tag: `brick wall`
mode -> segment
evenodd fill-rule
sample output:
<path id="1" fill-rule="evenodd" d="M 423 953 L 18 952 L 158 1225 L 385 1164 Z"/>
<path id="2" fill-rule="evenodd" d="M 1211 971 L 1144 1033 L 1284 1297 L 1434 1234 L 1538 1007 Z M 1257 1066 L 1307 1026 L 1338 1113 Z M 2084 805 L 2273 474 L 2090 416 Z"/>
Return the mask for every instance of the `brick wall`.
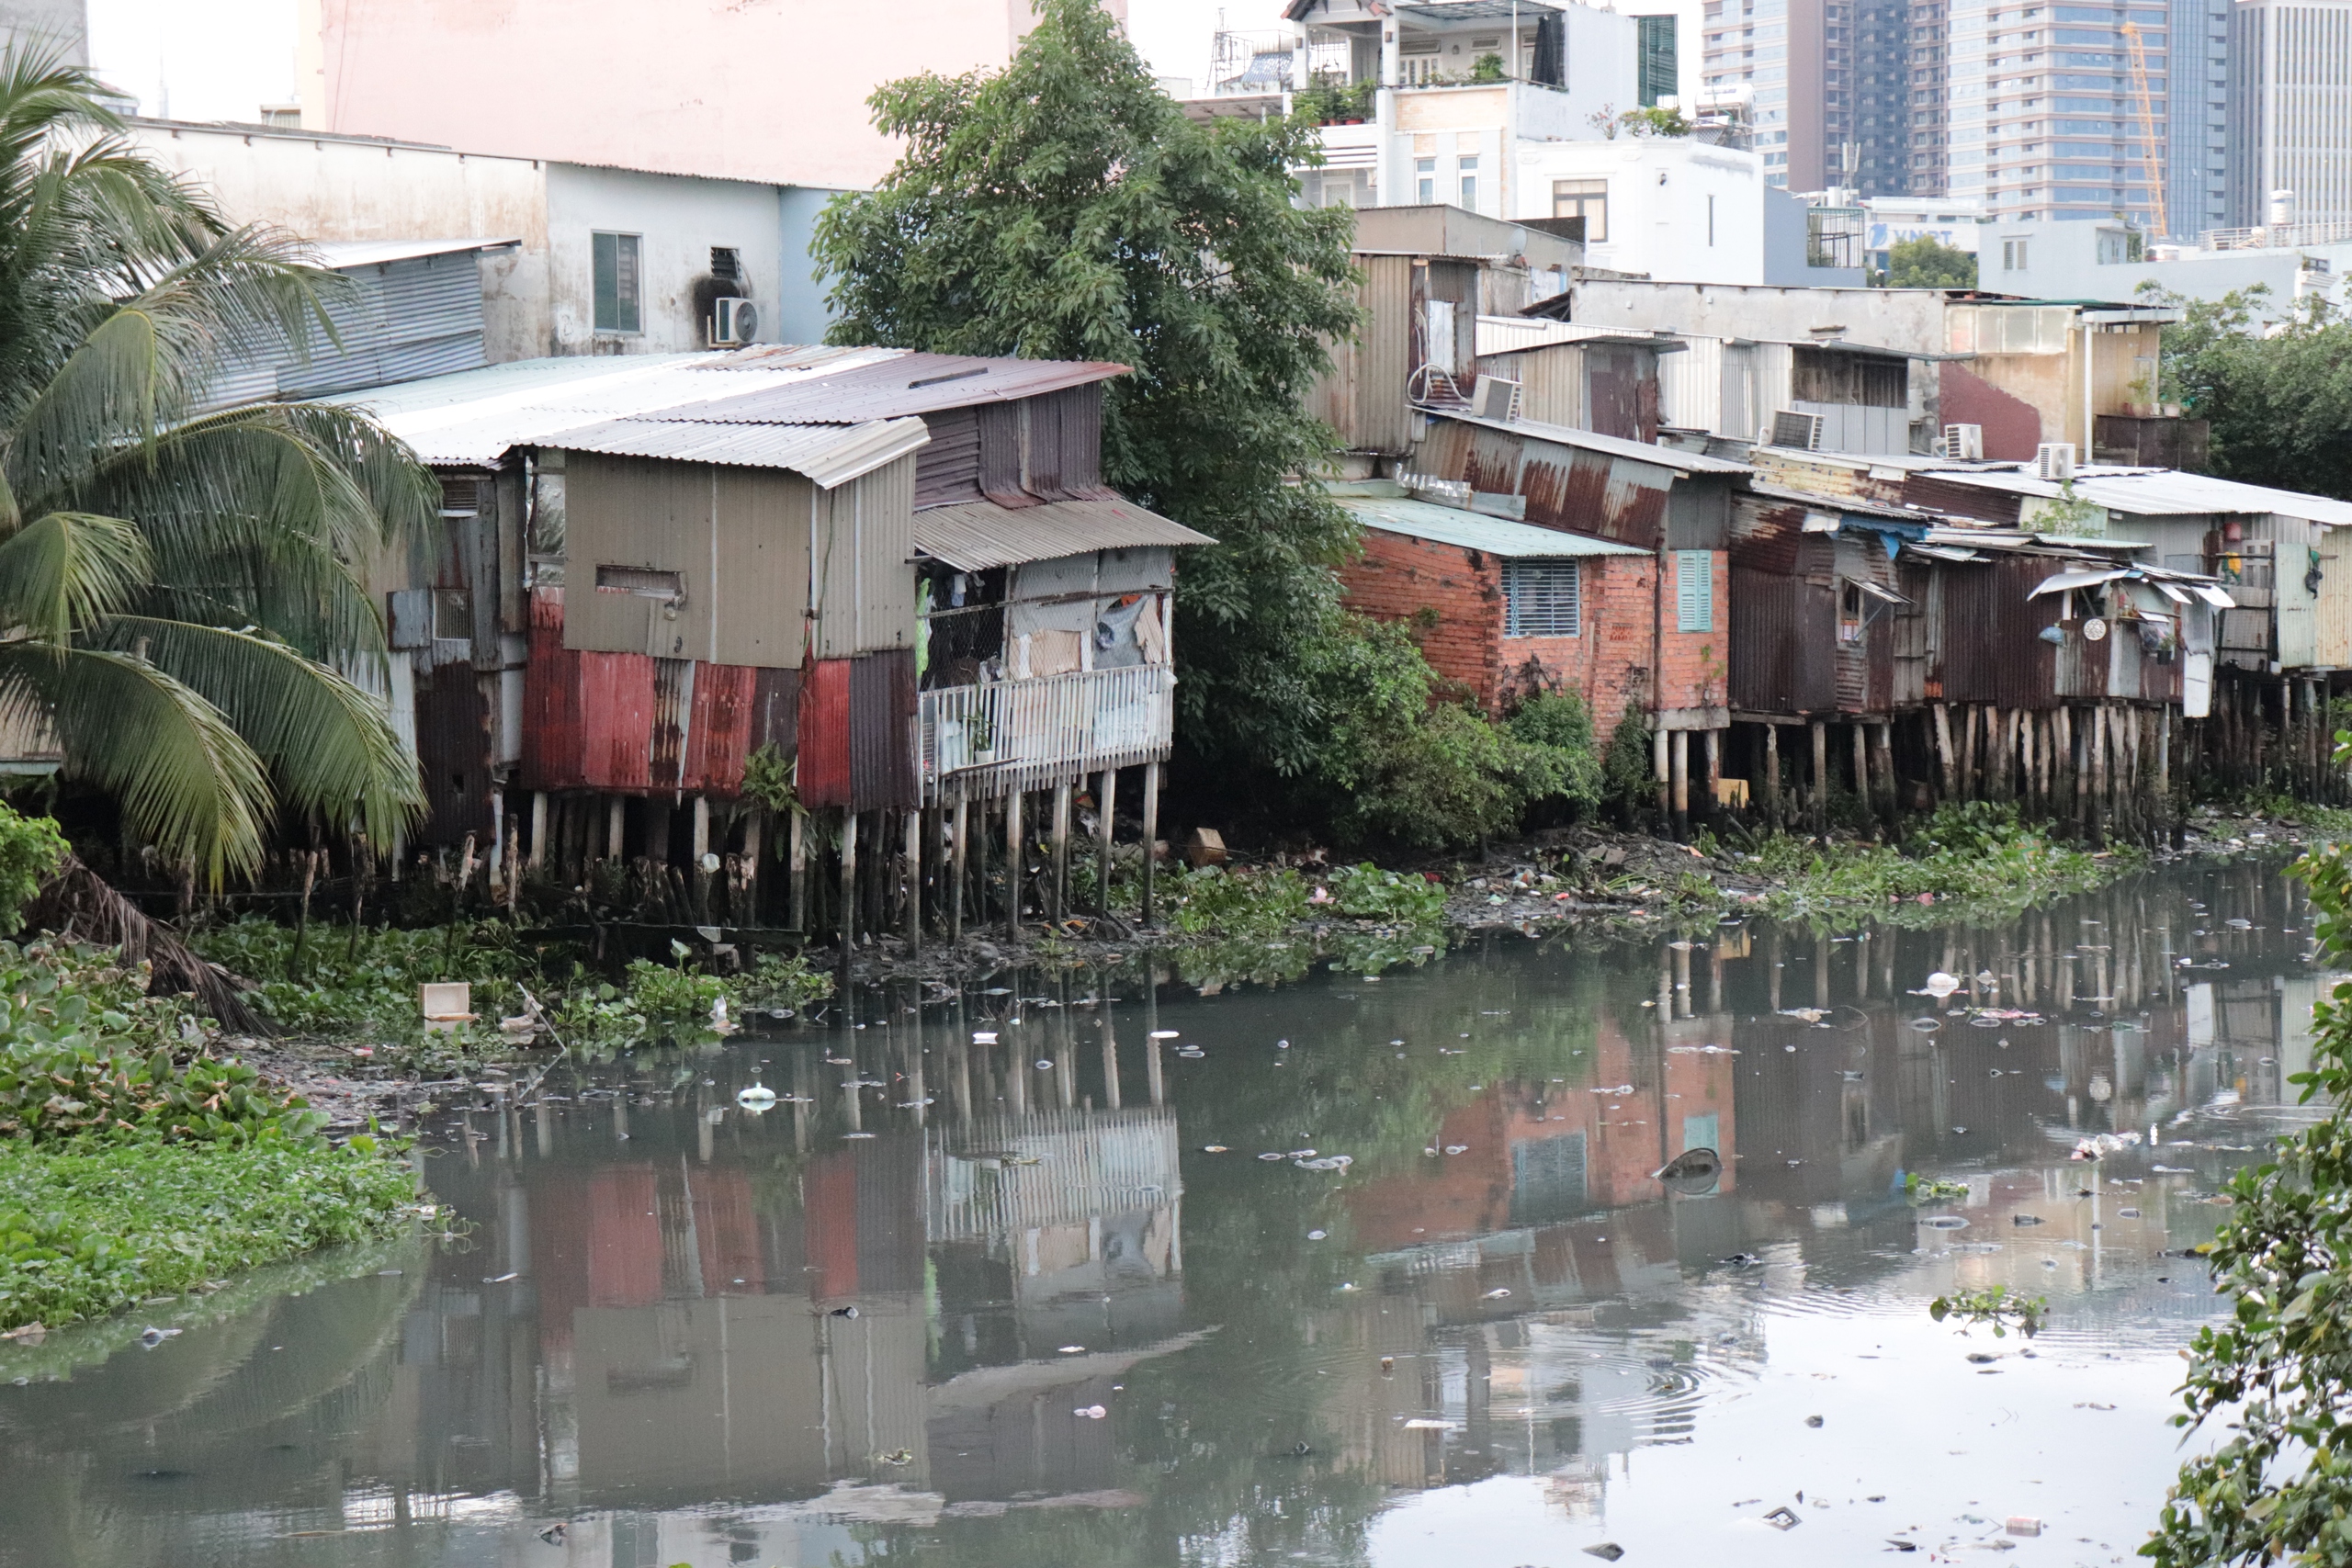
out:
<path id="1" fill-rule="evenodd" d="M 1417 636 L 1424 653 L 1439 674 L 1465 687 L 1487 710 L 1500 713 L 1534 689 L 1573 689 L 1584 697 L 1604 740 L 1628 708 L 1650 706 L 1653 654 L 1663 653 L 1667 707 L 1712 705 L 1725 701 L 1729 581 L 1726 556 L 1715 553 L 1714 630 L 1689 635 L 1675 631 L 1670 603 L 1665 635 L 1654 648 L 1657 564 L 1651 557 L 1594 557 L 1582 559 L 1582 633 L 1577 637 L 1508 637 L 1500 562 L 1485 553 L 1367 528 L 1363 556 L 1340 573 L 1350 606 L 1378 619 L 1408 622 L 1424 611 L 1433 612 L 1433 623 Z"/>

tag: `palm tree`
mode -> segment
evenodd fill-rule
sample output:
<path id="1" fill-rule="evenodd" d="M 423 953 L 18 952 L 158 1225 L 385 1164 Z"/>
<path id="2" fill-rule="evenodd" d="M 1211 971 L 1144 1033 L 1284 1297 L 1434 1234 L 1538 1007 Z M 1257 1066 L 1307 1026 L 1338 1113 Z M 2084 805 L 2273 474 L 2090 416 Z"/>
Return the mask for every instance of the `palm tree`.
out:
<path id="1" fill-rule="evenodd" d="M 360 415 L 322 406 L 273 403 L 209 407 L 205 390 L 226 355 L 272 340 L 308 345 L 327 331 L 320 299 L 344 280 L 310 264 L 290 235 L 226 223 L 206 197 L 130 143 L 90 74 L 36 49 L 0 53 L 0 716 L 54 735 L 66 773 L 114 796 L 130 830 L 215 883 L 257 865 L 266 833 L 288 811 L 386 841 L 422 807 L 415 764 L 368 694 L 387 659 L 381 616 L 362 578 L 369 564 L 411 550 L 436 517 L 434 481 L 397 440 Z"/>

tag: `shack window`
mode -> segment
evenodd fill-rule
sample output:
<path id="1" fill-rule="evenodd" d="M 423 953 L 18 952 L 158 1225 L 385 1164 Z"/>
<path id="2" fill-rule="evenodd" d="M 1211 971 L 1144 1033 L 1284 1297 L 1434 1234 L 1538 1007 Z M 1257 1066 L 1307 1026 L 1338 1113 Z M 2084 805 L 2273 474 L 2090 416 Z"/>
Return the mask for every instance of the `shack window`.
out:
<path id="1" fill-rule="evenodd" d="M 1573 180 L 1555 180 L 1553 185 L 1553 216 L 1556 218 L 1582 218 L 1584 221 L 1584 240 L 1589 244 L 1605 243 L 1608 240 L 1608 183 L 1606 179 L 1577 179 Z"/>
<path id="2" fill-rule="evenodd" d="M 1432 157 L 1416 159 L 1415 165 L 1417 200 L 1419 205 L 1430 205 L 1436 202 L 1436 160 Z"/>
<path id="3" fill-rule="evenodd" d="M 1684 550 L 1675 551 L 1677 610 L 1677 630 L 1682 633 L 1713 631 L 1713 556 L 1708 550 Z"/>
<path id="4" fill-rule="evenodd" d="M 1504 581 L 1507 616 L 1507 637 L 1580 636 L 1580 585 L 1577 562 L 1571 560 L 1513 560 L 1506 563 Z"/>
<path id="5" fill-rule="evenodd" d="M 684 600 L 683 574 L 673 571 L 650 570 L 611 565 L 599 565 L 596 570 L 595 586 L 599 592 L 630 594 L 677 603 Z"/>
<path id="6" fill-rule="evenodd" d="M 436 639 L 454 640 L 469 639 L 473 634 L 470 593 L 465 590 L 435 589 L 433 597 L 433 635 Z"/>
<path id="7" fill-rule="evenodd" d="M 1838 637 L 1841 644 L 1860 641 L 1863 630 L 1863 595 L 1859 584 L 1847 580 L 1840 584 Z"/>
<path id="8" fill-rule="evenodd" d="M 1478 159 L 1476 155 L 1463 155 L 1456 160 L 1459 183 L 1459 205 L 1465 209 L 1476 211 L 1477 203 Z"/>
<path id="9" fill-rule="evenodd" d="M 641 235 L 595 231 L 592 236 L 593 282 L 594 331 L 635 333 L 641 331 Z"/>

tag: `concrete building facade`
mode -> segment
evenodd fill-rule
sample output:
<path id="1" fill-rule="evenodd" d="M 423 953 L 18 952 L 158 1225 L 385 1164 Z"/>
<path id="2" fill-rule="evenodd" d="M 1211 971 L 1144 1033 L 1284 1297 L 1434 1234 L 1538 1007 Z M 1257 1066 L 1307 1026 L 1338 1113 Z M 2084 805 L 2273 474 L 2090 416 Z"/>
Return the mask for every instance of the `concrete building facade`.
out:
<path id="1" fill-rule="evenodd" d="M 515 242 L 482 254 L 485 352 L 491 363 L 553 355 L 679 352 L 708 346 L 713 301 L 723 296 L 750 298 L 760 319 L 745 342 L 817 342 L 826 320 L 807 257 L 808 231 L 828 192 L 743 180 L 710 178 L 457 151 L 445 147 L 290 129 L 138 120 L 132 137 L 164 165 L 202 183 L 234 220 L 274 223 L 318 243 L 476 238 Z"/>
<path id="2" fill-rule="evenodd" d="M 2247 229 L 2268 221 L 2271 192 L 2292 191 L 2295 216 L 2305 220 L 2352 222 L 2352 0 L 2243 0 L 2229 8 L 2232 109 L 2228 225 Z"/>

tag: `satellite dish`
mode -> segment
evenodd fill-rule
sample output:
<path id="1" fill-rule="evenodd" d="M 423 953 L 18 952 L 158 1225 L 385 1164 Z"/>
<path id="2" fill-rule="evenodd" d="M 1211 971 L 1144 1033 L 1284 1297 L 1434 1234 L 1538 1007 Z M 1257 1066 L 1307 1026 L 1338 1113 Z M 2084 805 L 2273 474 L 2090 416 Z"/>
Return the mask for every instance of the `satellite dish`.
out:
<path id="1" fill-rule="evenodd" d="M 2109 633 L 2109 624 L 2104 618 L 2091 617 L 2085 621 L 2083 626 L 2083 635 L 2086 640 L 2094 643 L 2103 640 Z"/>

